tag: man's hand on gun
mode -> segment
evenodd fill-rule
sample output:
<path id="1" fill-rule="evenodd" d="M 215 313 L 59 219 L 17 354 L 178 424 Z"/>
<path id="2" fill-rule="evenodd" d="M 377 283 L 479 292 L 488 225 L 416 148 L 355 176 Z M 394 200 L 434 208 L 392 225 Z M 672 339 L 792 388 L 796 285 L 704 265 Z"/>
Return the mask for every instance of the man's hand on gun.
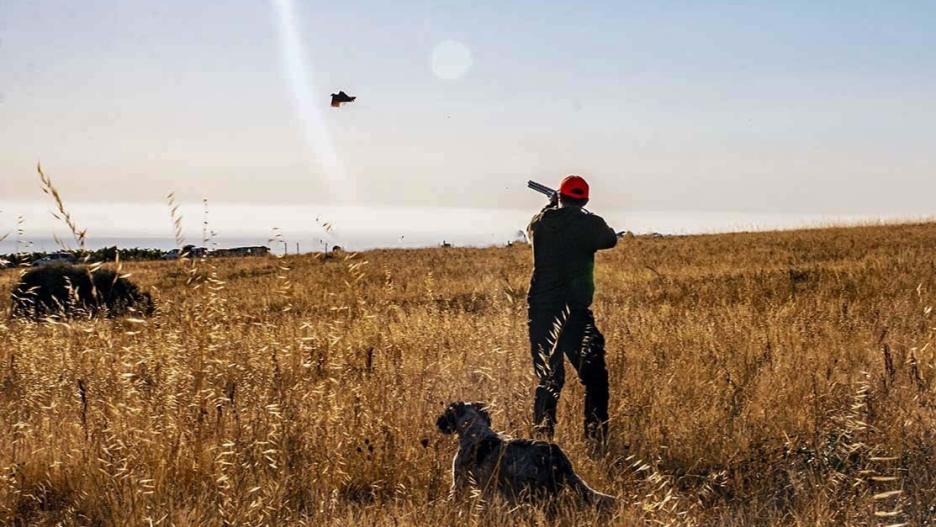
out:
<path id="1" fill-rule="evenodd" d="M 528 188 L 532 189 L 545 195 L 549 198 L 549 206 L 553 207 L 558 205 L 558 192 L 546 186 L 531 180 L 528 180 Z"/>

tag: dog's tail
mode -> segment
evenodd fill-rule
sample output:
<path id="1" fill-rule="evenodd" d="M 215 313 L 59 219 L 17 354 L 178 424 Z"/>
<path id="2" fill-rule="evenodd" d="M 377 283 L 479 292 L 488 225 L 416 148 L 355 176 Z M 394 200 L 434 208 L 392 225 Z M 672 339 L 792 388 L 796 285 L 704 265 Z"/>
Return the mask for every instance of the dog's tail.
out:
<path id="1" fill-rule="evenodd" d="M 553 468 L 557 470 L 559 478 L 573 491 L 580 502 L 594 507 L 605 513 L 611 512 L 615 509 L 617 498 L 597 491 L 591 488 L 586 482 L 582 480 L 574 470 L 570 461 L 557 445 L 550 444 L 551 461 Z"/>
<path id="2" fill-rule="evenodd" d="M 590 487 L 580 478 L 574 474 L 569 481 L 570 486 L 575 492 L 581 501 L 589 505 L 593 506 L 602 511 L 607 512 L 614 510 L 617 502 L 617 498 L 613 496 L 596 491 Z"/>

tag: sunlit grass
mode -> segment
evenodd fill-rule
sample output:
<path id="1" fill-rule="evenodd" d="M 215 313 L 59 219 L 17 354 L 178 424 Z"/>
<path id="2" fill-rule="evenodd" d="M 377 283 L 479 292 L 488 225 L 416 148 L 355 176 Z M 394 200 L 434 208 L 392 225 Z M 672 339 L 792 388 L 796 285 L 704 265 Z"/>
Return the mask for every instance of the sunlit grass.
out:
<path id="1" fill-rule="evenodd" d="M 0 319 L 0 525 L 490 525 L 589 524 L 592 513 L 567 509 L 555 518 L 538 509 L 446 501 L 455 440 L 434 431 L 434 418 L 451 400 L 484 400 L 493 404 L 495 429 L 527 437 L 534 383 L 527 344 L 524 295 L 530 268 L 529 248 L 520 245 L 507 248 L 377 251 L 322 260 L 314 257 L 199 260 L 194 267 L 176 262 L 124 263 L 122 269 L 157 298 L 158 314 L 147 320 L 84 320 L 40 324 Z M 580 438 L 582 391 L 571 377 L 562 396 L 557 440 L 592 486 L 621 497 L 613 524 L 765 525 L 922 524 L 934 521 L 934 349 L 931 305 L 936 284 L 936 225 L 901 226 L 651 239 L 629 238 L 599 258 L 596 316 L 607 338 L 612 388 L 612 435 L 609 455 L 592 459 Z M 8 298 L 19 271 L 0 271 L 0 297 Z"/>

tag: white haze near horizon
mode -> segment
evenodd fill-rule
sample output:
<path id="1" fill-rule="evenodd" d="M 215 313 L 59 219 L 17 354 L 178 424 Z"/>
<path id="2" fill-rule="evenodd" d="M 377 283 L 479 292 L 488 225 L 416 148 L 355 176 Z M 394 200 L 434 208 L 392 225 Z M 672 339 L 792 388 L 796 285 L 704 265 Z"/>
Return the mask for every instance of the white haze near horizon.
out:
<path id="1" fill-rule="evenodd" d="M 555 186 L 566 173 L 582 174 L 591 184 L 596 210 L 743 210 L 754 213 L 913 214 L 932 209 L 936 167 L 932 153 L 936 122 L 936 2 L 716 2 L 587 0 L 583 2 L 416 2 L 404 8 L 395 2 L 299 0 L 200 2 L 173 0 L 150 2 L 2 0 L 0 8 L 0 201 L 39 200 L 35 167 L 39 160 L 67 202 L 155 203 L 171 189 L 181 201 L 300 205 L 312 203 L 380 204 L 385 207 L 442 207 L 533 208 L 534 200 L 522 186 L 530 178 Z M 329 94 L 342 89 L 359 98 L 353 103 L 332 109 Z M 677 228 L 698 230 L 690 217 Z M 350 230 L 355 218 L 335 223 Z"/>
<path id="2" fill-rule="evenodd" d="M 179 206 L 185 242 L 201 245 L 207 236 L 212 246 L 271 245 L 275 251 L 282 252 L 284 240 L 292 254 L 298 243 L 300 252 L 318 251 L 336 245 L 352 250 L 379 248 L 410 248 L 436 246 L 444 242 L 459 246 L 497 246 L 518 239 L 535 210 L 368 206 L 324 206 L 221 204 L 185 203 Z M 627 230 L 637 233 L 692 234 L 783 229 L 927 219 L 922 215 L 800 214 L 696 211 L 638 211 L 610 209 L 597 211 L 617 230 Z M 79 226 L 87 231 L 87 247 L 92 248 L 109 246 L 169 249 L 176 246 L 173 223 L 167 205 L 128 203 L 103 204 L 77 203 L 65 206 Z M 56 238 L 73 248 L 75 243 L 63 222 L 54 217 L 52 205 L 35 202 L 0 202 L 0 239 L 0 253 L 23 251 L 51 251 L 62 247 Z"/>

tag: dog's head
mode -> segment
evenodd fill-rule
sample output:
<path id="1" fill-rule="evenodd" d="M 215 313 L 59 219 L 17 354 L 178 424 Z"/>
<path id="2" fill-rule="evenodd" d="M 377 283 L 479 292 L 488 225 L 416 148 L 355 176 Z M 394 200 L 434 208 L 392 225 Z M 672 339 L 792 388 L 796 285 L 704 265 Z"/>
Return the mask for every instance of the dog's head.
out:
<path id="1" fill-rule="evenodd" d="M 439 430 L 445 434 L 451 434 L 457 432 L 461 432 L 470 427 L 477 422 L 482 422 L 489 427 L 492 421 L 486 405 L 479 402 L 455 402 L 450 404 L 442 414 L 438 417 L 436 424 Z"/>
<path id="2" fill-rule="evenodd" d="M 137 309 L 144 315 L 149 316 L 153 315 L 155 308 L 155 304 L 152 297 L 151 293 L 147 292 L 141 292 L 136 300 L 138 307 Z"/>

